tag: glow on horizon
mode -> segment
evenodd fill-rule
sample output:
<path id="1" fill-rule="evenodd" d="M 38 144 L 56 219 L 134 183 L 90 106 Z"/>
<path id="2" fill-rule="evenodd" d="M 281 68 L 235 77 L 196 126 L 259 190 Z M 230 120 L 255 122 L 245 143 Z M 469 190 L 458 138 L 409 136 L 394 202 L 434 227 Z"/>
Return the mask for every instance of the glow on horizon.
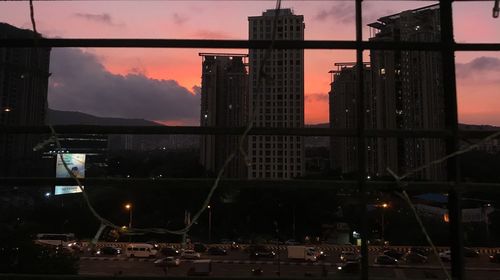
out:
<path id="1" fill-rule="evenodd" d="M 35 2 L 35 12 L 38 30 L 48 37 L 87 38 L 188 38 L 211 39 L 247 39 L 247 16 L 260 15 L 262 11 L 274 8 L 274 1 L 253 2 L 249 1 L 129 1 L 104 2 L 86 1 L 76 2 L 62 1 Z M 87 50 L 97 55 L 107 70 L 115 74 L 125 75 L 131 73 L 139 73 L 153 79 L 174 80 L 190 91 L 201 83 L 201 60 L 197 53 L 207 50 L 181 49 L 117 49 L 93 48 Z M 333 68 L 334 62 L 346 62 L 355 60 L 354 50 L 329 50 L 315 51 L 305 50 L 305 113 L 306 123 L 328 123 L 328 100 L 327 95 L 330 89 L 330 78 L 328 71 Z M 354 23 L 351 19 L 354 2 L 294 1 L 285 1 L 282 6 L 293 8 L 296 14 L 304 14 L 306 29 L 306 39 L 354 40 Z M 481 83 L 480 78 L 474 82 L 465 79 L 457 81 L 460 121 L 468 123 L 500 125 L 500 112 L 494 108 L 500 108 L 500 99 L 496 95 L 500 93 L 500 79 L 488 84 Z M 499 20 L 491 19 L 492 2 L 475 3 L 454 3 L 455 38 L 459 42 L 498 42 L 500 38 Z M 409 9 L 430 5 L 437 2 L 423 2 L 365 1 L 364 24 L 373 21 L 379 17 Z M 27 2 L 1 2 L 0 10 L 10 11 L 0 15 L 0 22 L 5 22 L 21 28 L 31 28 Z M 457 63 L 466 63 L 480 56 L 500 57 L 498 53 L 457 53 Z M 160 120 L 161 123 L 182 124 L 184 120 Z M 369 30 L 366 26 L 363 33 L 366 40 L 369 36 Z M 224 52 L 242 52 L 242 50 L 224 50 Z M 320 20 L 321 11 L 326 17 Z"/>

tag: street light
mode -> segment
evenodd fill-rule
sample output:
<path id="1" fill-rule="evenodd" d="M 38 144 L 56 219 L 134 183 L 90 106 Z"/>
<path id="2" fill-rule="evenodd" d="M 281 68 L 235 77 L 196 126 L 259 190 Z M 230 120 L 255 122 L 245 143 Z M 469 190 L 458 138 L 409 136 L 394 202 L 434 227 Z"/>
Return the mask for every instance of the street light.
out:
<path id="1" fill-rule="evenodd" d="M 381 213 L 381 236 L 382 242 L 386 243 L 385 242 L 385 223 L 384 219 L 385 215 L 385 210 L 383 209 L 387 209 L 389 206 L 389 204 L 387 203 L 383 203 L 378 207 L 382 208 Z"/>
<path id="2" fill-rule="evenodd" d="M 211 206 L 209 205 L 207 206 L 208 210 L 208 235 L 209 243 L 211 243 L 211 233 L 212 223 L 212 219 Z"/>
<path id="3" fill-rule="evenodd" d="M 129 229 L 133 228 L 132 227 L 132 222 L 133 214 L 132 205 L 131 203 L 127 203 L 126 205 L 125 203 L 125 210 L 126 208 L 129 212 Z"/>

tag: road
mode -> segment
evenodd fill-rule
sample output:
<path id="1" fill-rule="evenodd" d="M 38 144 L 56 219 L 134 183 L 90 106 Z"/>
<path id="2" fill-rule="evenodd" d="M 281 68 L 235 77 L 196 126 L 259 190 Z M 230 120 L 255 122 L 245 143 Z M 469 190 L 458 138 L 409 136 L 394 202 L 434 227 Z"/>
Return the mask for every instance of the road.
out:
<path id="1" fill-rule="evenodd" d="M 233 277 L 251 276 L 251 268 L 262 268 L 264 277 L 277 276 L 278 270 L 283 277 L 323 277 L 326 270 L 329 277 L 340 278 L 347 275 L 351 277 L 356 275 L 339 272 L 336 265 L 339 261 L 338 254 L 332 253 L 324 261 L 313 264 L 288 261 L 284 251 L 280 255 L 281 261 L 279 267 L 276 259 L 268 259 L 250 260 L 247 254 L 241 251 L 230 251 L 227 256 L 201 256 L 213 260 L 211 276 Z M 186 276 L 188 270 L 191 266 L 191 261 L 183 261 L 179 267 L 169 268 L 167 272 L 163 268 L 157 267 L 153 264 L 154 259 L 129 259 L 123 256 L 117 257 L 82 257 L 80 263 L 80 275 L 98 275 L 113 276 L 117 275 L 130 276 L 156 276 L 160 277 L 171 276 Z M 371 253 L 370 258 L 370 276 L 375 277 L 397 279 L 427 279 L 431 278 L 444 279 L 444 273 L 440 268 L 436 258 L 431 256 L 427 264 L 401 264 L 395 267 L 380 266 L 373 263 L 376 253 Z M 476 258 L 466 258 L 467 279 L 500 279 L 500 264 L 490 263 L 487 255 L 483 254 Z"/>

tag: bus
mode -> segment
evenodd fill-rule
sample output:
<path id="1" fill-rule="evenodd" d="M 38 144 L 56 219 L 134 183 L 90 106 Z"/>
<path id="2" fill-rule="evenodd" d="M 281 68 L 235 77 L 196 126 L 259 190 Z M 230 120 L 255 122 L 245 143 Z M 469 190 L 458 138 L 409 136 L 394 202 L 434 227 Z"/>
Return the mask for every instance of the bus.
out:
<path id="1" fill-rule="evenodd" d="M 55 234 L 53 233 L 40 233 L 36 235 L 35 243 L 36 242 L 37 244 L 48 245 L 58 246 L 69 247 L 77 247 L 77 242 L 74 234 L 72 233 Z"/>
<path id="2" fill-rule="evenodd" d="M 126 249 L 126 256 L 130 258 L 139 257 L 143 257 L 147 258 L 154 257 L 156 256 L 157 252 L 153 245 L 144 243 L 131 243 L 130 245 L 129 243 Z"/>

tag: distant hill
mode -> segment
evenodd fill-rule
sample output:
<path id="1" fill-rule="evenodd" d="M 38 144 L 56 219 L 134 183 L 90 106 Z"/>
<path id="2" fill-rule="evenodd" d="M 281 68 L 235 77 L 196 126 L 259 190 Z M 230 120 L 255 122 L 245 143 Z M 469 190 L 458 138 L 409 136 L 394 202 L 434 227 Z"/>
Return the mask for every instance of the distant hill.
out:
<path id="1" fill-rule="evenodd" d="M 306 147 L 327 147 L 330 145 L 329 138 L 328 136 L 318 136 L 316 137 L 306 137 L 305 139 L 305 143 Z M 459 124 L 459 129 L 462 130 L 483 130 L 487 131 L 491 130 L 491 131 L 500 129 L 500 127 L 498 127 L 490 125 L 483 125 L 463 124 Z M 329 123 L 322 123 L 318 124 L 311 124 L 305 125 L 305 127 L 310 128 L 327 128 L 329 127 Z"/>
<path id="2" fill-rule="evenodd" d="M 125 150 L 146 151 L 164 148 L 173 149 L 194 148 L 198 148 L 199 144 L 199 137 L 196 135 L 141 135 L 136 134 L 132 135 L 109 135 L 108 142 L 110 150 Z M 101 117 L 97 117 L 92 115 L 79 112 L 65 111 L 61 111 L 48 109 L 48 122 L 53 125 L 89 125 L 112 126 L 160 126 L 161 124 L 155 122 L 142 119 L 109 118 Z"/>
<path id="3" fill-rule="evenodd" d="M 479 125 L 463 124 L 459 124 L 459 129 L 466 130 L 473 130 L 471 129 L 478 130 L 496 130 L 500 129 L 500 127 L 498 127 L 490 125 Z"/>
<path id="4" fill-rule="evenodd" d="M 114 126 L 155 126 L 162 125 L 155 122 L 150 121 L 142 119 L 109 118 L 102 117 L 98 117 L 91 115 L 79 112 L 67 111 L 62 111 L 50 109 L 48 111 L 48 120 L 49 124 L 56 125 L 91 125 Z"/>

